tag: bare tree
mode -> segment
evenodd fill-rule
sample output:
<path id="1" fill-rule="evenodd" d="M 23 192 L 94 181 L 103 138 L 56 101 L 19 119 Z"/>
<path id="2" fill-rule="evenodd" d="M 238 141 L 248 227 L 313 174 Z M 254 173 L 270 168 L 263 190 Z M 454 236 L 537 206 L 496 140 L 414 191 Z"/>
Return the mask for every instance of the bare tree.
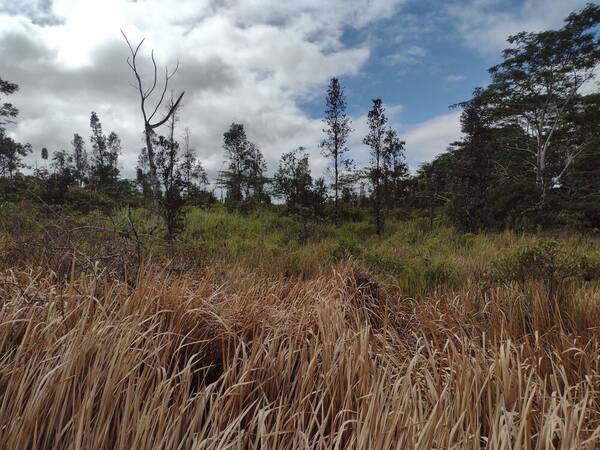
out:
<path id="1" fill-rule="evenodd" d="M 157 88 L 158 82 L 158 70 L 153 50 L 151 53 L 151 59 L 153 66 L 153 76 L 151 86 L 145 87 L 137 65 L 137 57 L 140 49 L 145 40 L 145 38 L 140 41 L 135 47 L 131 44 L 125 33 L 121 30 L 131 54 L 127 59 L 127 63 L 135 75 L 140 98 L 140 106 L 144 122 L 144 131 L 145 135 L 147 156 L 150 175 L 150 182 L 152 187 L 155 207 L 157 205 L 160 192 L 160 183 L 158 178 L 152 139 L 155 129 L 166 123 L 176 111 L 180 105 L 184 92 L 181 92 L 175 101 L 170 104 L 166 114 L 161 119 L 155 119 L 156 114 L 162 104 L 168 89 L 170 79 L 174 76 L 178 69 L 179 62 L 173 71 L 169 73 L 168 69 L 165 65 L 164 81 L 160 95 L 154 105 L 150 105 L 150 98 Z"/>

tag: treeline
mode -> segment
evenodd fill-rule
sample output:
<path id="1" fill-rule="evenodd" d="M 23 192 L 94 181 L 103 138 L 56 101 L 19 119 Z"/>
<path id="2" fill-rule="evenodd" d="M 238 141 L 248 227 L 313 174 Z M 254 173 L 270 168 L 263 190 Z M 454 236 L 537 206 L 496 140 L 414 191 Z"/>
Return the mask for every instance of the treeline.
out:
<path id="1" fill-rule="evenodd" d="M 423 164 L 415 174 L 411 174 L 405 161 L 405 143 L 389 124 L 382 99 L 374 99 L 367 117 L 368 133 L 362 138 L 369 155 L 367 166 L 357 168 L 349 156 L 348 138 L 353 131 L 343 87 L 337 78 L 331 79 L 326 93 L 323 136 L 319 151 L 330 162 L 327 177 L 314 177 L 310 169 L 308 149 L 301 147 L 283 154 L 272 176 L 267 176 L 267 165 L 259 146 L 248 137 L 243 124 L 234 122 L 223 134 L 225 165 L 212 184 L 191 145 L 190 130 L 180 131 L 177 125 L 183 112 L 183 92 L 162 104 L 174 71 L 166 74 L 154 104 L 150 103 L 158 83 L 156 77 L 146 86 L 135 65 L 143 40 L 136 47 L 127 40 L 131 54 L 128 63 L 138 83 L 146 144 L 139 155 L 135 181 L 120 178 L 118 163 L 122 143 L 114 131 L 105 136 L 98 114 L 90 114 L 89 155 L 84 137 L 74 134 L 71 151 L 54 151 L 48 169 L 35 167 L 30 175 L 22 175 L 23 159 L 31 150 L 31 146 L 17 143 L 7 135 L 4 126 L 17 117 L 18 110 L 7 102 L 0 107 L 0 176 L 4 178 L 2 196 L 15 199 L 22 190 L 27 190 L 49 204 L 65 204 L 84 210 L 94 207 L 109 208 L 126 204 L 147 206 L 163 216 L 171 240 L 182 227 L 182 212 L 185 205 L 206 205 L 221 201 L 229 207 L 246 213 L 282 201 L 287 212 L 305 221 L 320 218 L 338 223 L 359 218 L 369 211 L 378 234 L 383 232 L 388 215 L 422 213 L 432 221 L 442 213 L 462 230 L 475 232 L 487 229 L 553 227 L 600 228 L 600 96 L 596 76 L 600 62 L 600 6 L 590 5 L 566 18 L 563 28 L 537 33 L 523 32 L 510 37 L 500 63 L 490 69 L 491 84 L 474 90 L 473 98 L 453 107 L 462 109 L 461 121 L 463 137 L 431 162 Z M 0 79 L 0 93 L 7 95 L 17 91 L 18 85 Z M 219 199 L 215 195 L 216 186 L 224 193 Z M 41 158 L 48 159 L 48 150 L 42 149 Z M 158 133 L 159 126 L 167 129 L 164 135 Z"/>

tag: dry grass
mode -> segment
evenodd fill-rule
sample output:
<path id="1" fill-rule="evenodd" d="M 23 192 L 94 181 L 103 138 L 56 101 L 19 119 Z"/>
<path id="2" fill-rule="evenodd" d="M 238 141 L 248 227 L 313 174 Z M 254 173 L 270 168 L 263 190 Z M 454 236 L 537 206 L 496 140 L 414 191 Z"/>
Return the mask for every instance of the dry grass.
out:
<path id="1" fill-rule="evenodd" d="M 251 270 L 214 265 L 196 273 L 170 274 L 148 265 L 133 286 L 96 271 L 74 275 L 66 281 L 47 270 L 4 271 L 0 275 L 0 442 L 5 449 L 70 449 L 291 448 L 547 449 L 599 448 L 600 444 L 600 352 L 598 303 L 591 292 L 574 288 L 561 295 L 572 300 L 567 307 L 550 298 L 542 285 L 530 283 L 526 292 L 511 285 L 454 292 L 443 288 L 417 301 L 405 299 L 357 273 L 350 263 L 344 263 L 310 280 L 261 275 Z"/>

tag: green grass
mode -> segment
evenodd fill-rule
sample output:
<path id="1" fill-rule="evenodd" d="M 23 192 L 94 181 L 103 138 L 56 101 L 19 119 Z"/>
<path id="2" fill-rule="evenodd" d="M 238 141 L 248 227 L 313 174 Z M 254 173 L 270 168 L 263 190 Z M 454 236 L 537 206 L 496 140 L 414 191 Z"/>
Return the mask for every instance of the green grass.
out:
<path id="1" fill-rule="evenodd" d="M 164 240 L 164 227 L 148 210 L 138 209 L 130 211 L 131 220 L 142 241 L 145 252 L 157 256 L 177 257 L 187 265 L 206 265 L 218 261 L 249 268 L 268 274 L 305 278 L 315 277 L 338 262 L 350 259 L 355 266 L 385 285 L 399 290 L 404 296 L 415 297 L 426 295 L 440 288 L 457 289 L 467 286 L 478 286 L 492 272 L 498 273 L 498 264 L 513 265 L 514 253 L 524 249 L 533 248 L 548 240 L 548 236 L 522 235 L 510 232 L 473 234 L 463 234 L 438 221 L 433 229 L 429 229 L 427 221 L 417 218 L 409 220 L 387 220 L 385 235 L 377 236 L 370 221 L 343 223 L 338 227 L 324 221 L 308 222 L 305 231 L 296 219 L 281 214 L 276 210 L 264 210 L 249 214 L 233 213 L 219 205 L 209 209 L 189 208 L 185 214 L 183 231 L 173 245 L 167 245 Z M 10 241 L 13 233 L 21 233 L 19 240 L 23 241 L 40 234 L 50 216 L 22 212 L 26 209 L 4 205 L 5 220 L 0 222 L 0 241 Z M 553 237 L 558 252 L 576 260 L 586 257 L 594 272 L 600 257 L 600 239 L 593 236 L 571 235 Z M 131 241 L 133 233 L 125 210 L 119 210 L 110 217 L 93 213 L 69 218 L 72 227 L 91 224 L 103 228 L 108 235 L 115 230 Z M 299 239 L 302 230 L 306 238 L 302 244 Z"/>

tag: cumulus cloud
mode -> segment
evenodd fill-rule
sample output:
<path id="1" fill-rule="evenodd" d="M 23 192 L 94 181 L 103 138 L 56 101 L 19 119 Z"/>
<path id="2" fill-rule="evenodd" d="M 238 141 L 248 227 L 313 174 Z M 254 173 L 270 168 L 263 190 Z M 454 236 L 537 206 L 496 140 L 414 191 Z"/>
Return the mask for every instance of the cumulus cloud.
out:
<path id="1" fill-rule="evenodd" d="M 431 160 L 445 151 L 450 143 L 457 140 L 461 136 L 460 123 L 460 111 L 456 111 L 438 116 L 415 126 L 403 134 L 403 138 L 407 143 L 407 147 L 406 154 L 409 165 L 413 172 L 421 162 Z"/>
<path id="2" fill-rule="evenodd" d="M 583 8 L 590 0 L 525 0 L 516 4 L 502 0 L 454 0 L 447 3 L 443 12 L 446 18 L 457 30 L 461 38 L 466 45 L 482 53 L 495 55 L 507 46 L 506 40 L 508 36 L 523 31 L 537 32 L 554 28 L 560 28 L 563 24 L 563 20 L 573 11 Z"/>
<path id="3" fill-rule="evenodd" d="M 131 85 L 133 78 L 125 62 L 127 49 L 119 31 L 123 29 L 133 42 L 146 37 L 142 52 L 146 76 L 150 76 L 149 51 L 153 47 L 158 61 L 172 68 L 179 59 L 180 65 L 171 87 L 176 91 L 185 91 L 179 127 L 191 129 L 193 143 L 213 177 L 222 165 L 222 134 L 233 120 L 244 123 L 250 138 L 260 145 L 272 169 L 281 153 L 300 145 L 308 147 L 315 159 L 314 166 L 322 169 L 324 162 L 319 160 L 317 147 L 322 127 L 320 120 L 309 117 L 298 105 L 318 93 L 323 96 L 324 87 L 331 76 L 352 76 L 358 74 L 370 55 L 371 49 L 368 42 L 345 46 L 341 38 L 346 29 L 365 27 L 394 13 L 404 0 L 306 0 L 290 2 L 275 0 L 179 0 L 176 5 L 160 0 L 136 1 L 118 0 L 90 1 L 86 0 L 24 1 L 0 0 L 0 60 L 10 62 L 2 67 L 2 78 L 19 83 L 21 90 L 10 99 L 21 109 L 19 123 L 9 131 L 19 140 L 32 143 L 35 153 L 29 162 L 37 158 L 41 147 L 54 151 L 68 147 L 74 131 L 88 137 L 90 111 L 98 113 L 107 132 L 113 130 L 120 134 L 125 148 L 120 162 L 124 173 L 131 177 L 142 141 L 142 127 L 136 90 Z"/>

